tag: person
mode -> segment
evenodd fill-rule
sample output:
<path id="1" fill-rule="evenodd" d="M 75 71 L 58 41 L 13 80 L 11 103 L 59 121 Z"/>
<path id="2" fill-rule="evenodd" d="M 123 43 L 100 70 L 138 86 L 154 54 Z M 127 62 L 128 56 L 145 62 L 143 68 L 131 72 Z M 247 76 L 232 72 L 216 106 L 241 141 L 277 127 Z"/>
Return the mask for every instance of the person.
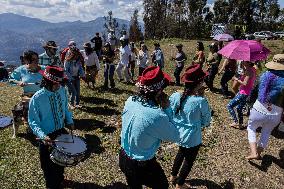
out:
<path id="1" fill-rule="evenodd" d="M 24 65 L 22 65 L 15 69 L 10 75 L 9 81 L 22 87 L 23 88 L 23 92 L 21 96 L 22 98 L 21 102 L 20 103 L 22 107 L 23 117 L 24 124 L 26 125 L 28 121 L 29 101 L 23 99 L 27 99 L 32 97 L 37 91 L 41 89 L 40 85 L 42 80 L 42 76 L 40 73 L 40 71 L 45 69 L 45 67 L 38 64 L 39 62 L 39 57 L 37 53 L 33 51 L 29 50 L 23 53 L 23 59 Z M 14 138 L 17 133 L 18 127 L 15 127 L 14 134 Z"/>
<path id="2" fill-rule="evenodd" d="M 63 68 L 55 66 L 47 66 L 45 71 L 43 73 L 43 79 L 41 84 L 42 88 L 31 98 L 28 117 L 29 125 L 35 135 L 40 139 L 39 144 L 39 155 L 41 168 L 43 172 L 45 180 L 46 186 L 48 188 L 54 189 L 61 188 L 64 180 L 64 167 L 53 163 L 50 157 L 51 150 L 50 146 L 52 146 L 54 140 L 61 134 L 66 134 L 67 132 L 63 127 L 68 126 L 74 129 L 74 126 L 72 118 L 72 113 L 68 109 L 68 99 L 65 88 L 62 86 L 64 81 L 64 72 Z"/>
<path id="3" fill-rule="evenodd" d="M 114 49 L 116 48 L 117 42 L 117 38 L 116 37 L 113 29 L 110 29 L 108 34 L 107 41 L 111 46 L 111 49 L 115 50 Z"/>
<path id="4" fill-rule="evenodd" d="M 206 61 L 208 66 L 208 70 L 209 74 L 205 80 L 206 85 L 207 85 L 209 90 L 212 91 L 214 90 L 213 84 L 215 77 L 218 72 L 218 68 L 220 63 L 220 61 L 219 57 L 217 53 L 218 49 L 218 46 L 214 43 L 213 42 L 210 46 L 209 44 L 210 52 Z"/>
<path id="5" fill-rule="evenodd" d="M 95 38 L 94 36 L 91 40 L 91 42 L 95 44 L 94 49 L 99 59 L 100 59 L 101 55 L 102 43 L 102 38 L 101 38 L 99 33 L 97 31 Z"/>
<path id="6" fill-rule="evenodd" d="M 188 67 L 182 77 L 182 80 L 185 84 L 184 90 L 182 93 L 178 92 L 175 93 L 170 96 L 170 102 L 173 113 L 173 120 L 175 125 L 179 130 L 181 138 L 180 142 L 178 143 L 179 149 L 174 161 L 171 173 L 171 181 L 176 184 L 176 189 L 187 188 L 185 180 L 189 173 L 198 154 L 199 149 L 202 143 L 202 128 L 209 126 L 211 119 L 211 111 L 207 100 L 203 97 L 204 89 L 203 85 L 204 79 L 207 75 L 207 73 L 203 71 L 200 64 L 196 64 Z M 179 176 L 177 176 L 179 172 Z"/>
<path id="7" fill-rule="evenodd" d="M 175 58 L 174 56 L 172 59 L 173 60 L 174 60 L 176 64 L 176 65 L 175 69 L 174 74 L 176 81 L 176 86 L 180 86 L 181 85 L 180 82 L 180 75 L 184 67 L 185 62 L 187 59 L 186 55 L 185 54 L 182 49 L 183 45 L 182 44 L 178 44 L 177 46 L 176 44 L 176 47 L 178 51 Z"/>
<path id="8" fill-rule="evenodd" d="M 143 72 L 147 67 L 149 63 L 149 57 L 147 47 L 143 42 L 140 47 L 140 49 L 138 53 L 138 55 L 137 64 L 139 68 L 139 76 L 141 76 Z"/>
<path id="9" fill-rule="evenodd" d="M 8 72 L 4 66 L 5 66 L 3 62 L 0 61 L 0 81 L 4 81 L 8 79 L 9 77 L 9 76 Z"/>
<path id="10" fill-rule="evenodd" d="M 265 64 L 265 66 L 268 70 L 263 73 L 260 78 L 257 98 L 250 113 L 247 130 L 248 134 L 248 139 L 250 147 L 250 154 L 246 157 L 248 160 L 255 159 L 259 159 L 263 151 L 267 146 L 271 132 L 281 121 L 283 115 L 284 97 L 284 92 L 283 88 L 284 84 L 284 54 L 278 54 L 273 56 L 273 60 Z M 256 130 L 261 126 L 261 135 L 257 143 L 256 139 Z"/>
<path id="11" fill-rule="evenodd" d="M 104 46 L 102 53 L 102 55 L 104 66 L 104 88 L 107 89 L 109 88 L 109 81 L 110 83 L 110 87 L 113 88 L 115 87 L 114 76 L 115 66 L 113 62 L 114 60 L 115 54 L 113 49 L 112 48 L 110 43 L 106 43 Z"/>
<path id="12" fill-rule="evenodd" d="M 127 40 L 123 37 L 120 38 L 121 46 L 119 50 L 120 54 L 120 61 L 117 66 L 116 70 L 119 80 L 122 81 L 124 80 L 122 74 L 122 69 L 124 73 L 124 76 L 126 83 L 131 83 L 130 80 L 129 70 L 129 66 L 131 59 L 131 51 L 128 45 L 127 44 Z"/>
<path id="13" fill-rule="evenodd" d="M 91 81 L 93 89 L 95 87 L 96 79 L 96 78 L 98 74 L 99 69 L 100 71 L 100 67 L 99 60 L 97 55 L 93 50 L 93 48 L 92 48 L 90 43 L 84 43 L 83 48 L 84 46 L 84 50 L 82 51 L 81 52 L 84 58 L 85 65 L 86 81 L 86 82 L 89 88 L 89 84 Z"/>
<path id="14" fill-rule="evenodd" d="M 246 104 L 246 101 L 251 92 L 254 85 L 254 83 L 256 79 L 256 72 L 254 67 L 253 66 L 254 64 L 250 62 L 246 61 L 243 62 L 244 76 L 243 74 L 239 80 L 235 75 L 232 79 L 237 82 L 240 83 L 240 87 L 239 91 L 235 97 L 231 100 L 227 106 L 227 108 L 234 121 L 234 122 L 230 124 L 230 126 L 235 127 L 239 127 L 241 130 L 243 127 L 243 109 Z M 237 118 L 234 108 L 235 106 L 238 114 Z"/>
<path id="15" fill-rule="evenodd" d="M 205 61 L 204 48 L 204 47 L 203 43 L 200 41 L 198 41 L 197 44 L 195 56 L 194 55 L 193 62 L 191 63 L 196 64 L 200 64 L 202 68 Z"/>
<path id="16" fill-rule="evenodd" d="M 159 43 L 154 43 L 155 49 L 152 53 L 151 55 L 152 59 L 152 63 L 156 66 L 159 66 L 162 70 L 164 67 L 164 56 Z"/>
<path id="17" fill-rule="evenodd" d="M 132 81 L 134 81 L 135 70 L 135 66 L 137 54 L 137 49 L 135 48 L 135 44 L 134 42 L 130 42 L 131 52 L 131 58 L 129 64 L 130 71 L 131 75 L 130 74 Z"/>
<path id="18" fill-rule="evenodd" d="M 236 73 L 237 67 L 237 61 L 233 59 L 228 58 L 223 62 L 222 66 L 218 72 L 218 74 L 220 74 L 224 71 L 220 82 L 221 86 L 222 93 L 225 98 L 229 97 L 230 96 L 228 88 L 228 81 L 230 81 Z"/>
<path id="19" fill-rule="evenodd" d="M 47 41 L 45 45 L 43 47 L 45 50 L 45 52 L 39 55 L 39 65 L 43 65 L 45 66 L 50 65 L 63 67 L 63 66 L 58 55 L 56 55 L 57 50 L 58 48 L 55 42 L 56 41 Z"/>
<path id="20" fill-rule="evenodd" d="M 142 189 L 142 185 L 155 189 L 166 189 L 169 187 L 167 179 L 163 170 L 155 158 L 155 154 L 160 146 L 161 140 L 166 141 L 177 142 L 179 139 L 179 134 L 177 128 L 169 121 L 172 114 L 167 95 L 162 91 L 168 86 L 171 78 L 158 67 L 154 66 L 150 66 L 144 70 L 143 74 L 138 79 L 136 85 L 138 88 L 137 94 L 128 98 L 125 104 L 122 116 L 121 146 L 121 150 L 119 156 L 119 167 L 126 177 L 129 188 L 134 189 Z"/>
<path id="21" fill-rule="evenodd" d="M 78 49 L 75 41 L 71 40 L 70 42 L 69 40 L 68 46 L 69 47 L 67 47 L 60 52 L 60 60 L 63 64 L 66 60 L 66 55 L 71 53 L 71 51 L 74 52 L 79 55 L 79 59 L 81 64 L 83 68 L 85 67 L 84 62 L 84 58 L 82 54 L 81 54 L 79 49 Z M 64 67 L 64 64 L 63 65 Z"/>
<path id="22" fill-rule="evenodd" d="M 64 66 L 65 71 L 68 78 L 67 86 L 68 86 L 69 91 L 71 94 L 70 109 L 79 108 L 83 107 L 80 104 L 80 76 L 84 81 L 85 79 L 85 74 L 84 69 L 81 63 L 80 59 L 81 53 L 75 48 L 70 48 L 70 49 L 66 55 Z M 74 102 L 76 99 L 76 104 L 74 104 Z"/>

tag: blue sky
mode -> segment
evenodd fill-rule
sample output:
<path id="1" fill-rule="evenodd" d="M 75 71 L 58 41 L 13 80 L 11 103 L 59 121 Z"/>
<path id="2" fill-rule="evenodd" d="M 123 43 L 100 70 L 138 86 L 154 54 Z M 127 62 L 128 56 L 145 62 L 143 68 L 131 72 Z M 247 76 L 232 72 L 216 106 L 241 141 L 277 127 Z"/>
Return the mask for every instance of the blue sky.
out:
<path id="1" fill-rule="evenodd" d="M 126 19 L 130 19 L 135 9 L 139 9 L 139 15 L 141 16 L 143 12 L 143 0 L 0 0 L 0 13 L 10 12 L 26 16 L 33 17 L 52 22 L 71 21 L 79 20 L 86 21 L 92 20 L 98 17 L 107 15 L 108 10 L 112 10 L 115 17 Z M 282 8 L 284 7 L 284 0 L 279 0 Z M 214 2 L 214 0 L 207 0 L 210 4 Z"/>

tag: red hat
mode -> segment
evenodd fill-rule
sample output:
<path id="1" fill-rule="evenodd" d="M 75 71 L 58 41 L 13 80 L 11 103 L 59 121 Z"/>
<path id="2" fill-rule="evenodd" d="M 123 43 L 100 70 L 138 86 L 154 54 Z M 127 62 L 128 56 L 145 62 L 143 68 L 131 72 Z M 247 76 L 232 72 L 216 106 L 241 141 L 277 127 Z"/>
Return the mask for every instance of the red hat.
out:
<path id="1" fill-rule="evenodd" d="M 194 82 L 198 83 L 202 81 L 208 74 L 208 72 L 204 72 L 201 67 L 200 64 L 196 64 L 196 65 L 189 66 L 185 71 L 185 72 L 182 77 L 181 80 L 186 83 L 194 83 Z"/>
<path id="2" fill-rule="evenodd" d="M 160 67 L 154 66 L 149 66 L 151 67 L 147 67 L 143 72 L 141 77 L 140 75 L 136 84 L 140 89 L 146 90 L 150 92 L 157 91 L 161 89 L 166 87 L 170 83 L 171 79 L 171 77 L 166 73 L 161 70 Z"/>
<path id="3" fill-rule="evenodd" d="M 42 69 L 40 72 L 43 76 L 45 78 L 55 83 L 62 83 L 66 78 L 67 80 L 67 78 L 64 73 L 64 69 L 60 67 L 56 66 L 47 66 L 45 70 L 43 71 Z"/>

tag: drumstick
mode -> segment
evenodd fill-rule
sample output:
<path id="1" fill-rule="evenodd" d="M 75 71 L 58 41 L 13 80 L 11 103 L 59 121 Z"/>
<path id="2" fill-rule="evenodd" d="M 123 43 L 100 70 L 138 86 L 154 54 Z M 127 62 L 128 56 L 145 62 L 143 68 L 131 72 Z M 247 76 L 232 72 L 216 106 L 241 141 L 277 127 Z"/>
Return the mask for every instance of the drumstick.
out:
<path id="1" fill-rule="evenodd" d="M 74 143 L 73 134 L 73 130 L 71 128 L 71 135 L 73 143 Z"/>
<path id="2" fill-rule="evenodd" d="M 74 139 L 72 142 L 70 141 L 54 140 L 50 140 L 50 142 L 56 142 L 69 143 L 74 143 Z M 40 140 L 44 141 L 44 139 L 36 138 L 36 140 Z"/>

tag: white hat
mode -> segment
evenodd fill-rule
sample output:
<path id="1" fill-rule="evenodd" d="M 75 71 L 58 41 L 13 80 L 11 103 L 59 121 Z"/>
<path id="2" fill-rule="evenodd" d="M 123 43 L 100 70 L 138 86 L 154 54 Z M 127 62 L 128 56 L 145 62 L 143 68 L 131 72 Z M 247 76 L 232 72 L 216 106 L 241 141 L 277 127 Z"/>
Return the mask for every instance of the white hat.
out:
<path id="1" fill-rule="evenodd" d="M 72 45 L 76 46 L 76 45 L 75 41 L 71 40 L 70 42 L 69 40 L 68 46 L 72 46 Z"/>

